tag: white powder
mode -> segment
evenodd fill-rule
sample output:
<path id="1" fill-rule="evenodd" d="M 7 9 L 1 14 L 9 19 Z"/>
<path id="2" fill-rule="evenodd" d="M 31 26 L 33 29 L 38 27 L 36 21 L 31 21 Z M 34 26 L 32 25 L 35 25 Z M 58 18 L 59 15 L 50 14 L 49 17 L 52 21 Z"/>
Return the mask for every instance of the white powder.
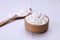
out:
<path id="1" fill-rule="evenodd" d="M 41 25 L 47 23 L 48 19 L 45 15 L 43 15 L 40 13 L 33 13 L 33 14 L 28 16 L 25 18 L 28 23 L 36 25 Z"/>
<path id="2" fill-rule="evenodd" d="M 29 9 L 23 9 L 25 10 L 18 11 L 17 15 L 22 17 L 25 16 L 27 16 L 30 12 L 31 14 L 31 10 Z"/>
<path id="3" fill-rule="evenodd" d="M 27 14 L 31 13 L 31 10 L 29 9 L 22 9 L 24 10 L 20 10 L 16 12 L 12 13 L 10 13 L 9 17 L 11 17 L 15 15 L 20 16 L 18 17 L 23 17 L 29 15 Z"/>

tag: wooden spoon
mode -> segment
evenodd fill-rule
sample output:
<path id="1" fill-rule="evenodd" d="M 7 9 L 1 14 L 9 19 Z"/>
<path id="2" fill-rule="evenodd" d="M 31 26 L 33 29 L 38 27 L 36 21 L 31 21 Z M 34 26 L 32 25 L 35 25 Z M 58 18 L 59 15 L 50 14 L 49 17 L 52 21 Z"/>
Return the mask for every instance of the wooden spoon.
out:
<path id="1" fill-rule="evenodd" d="M 21 17 L 22 16 L 15 15 L 1 22 L 0 23 L 0 27 L 8 23 L 17 19 L 21 19 L 26 17 L 27 16 L 31 14 L 31 12 L 29 13 L 28 14 Z M 31 7 L 30 10 L 32 11 Z"/>

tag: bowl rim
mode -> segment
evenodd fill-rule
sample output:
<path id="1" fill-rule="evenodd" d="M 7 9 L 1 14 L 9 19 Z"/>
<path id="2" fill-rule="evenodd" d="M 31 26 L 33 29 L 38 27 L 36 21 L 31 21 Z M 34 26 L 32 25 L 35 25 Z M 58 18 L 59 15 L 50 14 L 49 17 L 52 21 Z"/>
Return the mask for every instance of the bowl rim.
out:
<path id="1" fill-rule="evenodd" d="M 32 24 L 26 21 L 26 17 L 24 20 L 25 21 L 29 24 L 35 26 L 41 26 L 45 25 L 49 23 L 49 17 L 45 15 L 47 17 L 48 21 L 45 23 L 40 25 Z"/>

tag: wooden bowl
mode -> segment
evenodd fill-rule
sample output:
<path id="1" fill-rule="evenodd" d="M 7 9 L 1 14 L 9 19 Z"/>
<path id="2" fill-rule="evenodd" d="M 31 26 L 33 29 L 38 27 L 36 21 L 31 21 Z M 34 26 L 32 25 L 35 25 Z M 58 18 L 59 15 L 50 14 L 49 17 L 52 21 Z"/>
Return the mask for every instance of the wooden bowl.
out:
<path id="1" fill-rule="evenodd" d="M 26 30 L 34 33 L 43 33 L 47 31 L 48 30 L 49 22 L 49 18 L 46 16 L 48 18 L 48 22 L 42 25 L 35 25 L 27 22 L 25 18 L 25 21 L 24 19 L 25 25 Z"/>

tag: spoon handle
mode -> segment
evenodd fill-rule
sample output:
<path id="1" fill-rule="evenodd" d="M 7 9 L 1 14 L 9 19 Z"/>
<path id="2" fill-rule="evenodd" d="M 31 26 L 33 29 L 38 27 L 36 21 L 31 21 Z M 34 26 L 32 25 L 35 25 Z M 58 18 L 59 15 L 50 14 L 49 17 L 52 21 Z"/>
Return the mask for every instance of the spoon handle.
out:
<path id="1" fill-rule="evenodd" d="M 17 15 L 14 15 L 14 16 L 5 20 L 1 22 L 0 23 L 0 27 L 8 23 L 12 20 L 16 19 L 17 17 Z"/>

